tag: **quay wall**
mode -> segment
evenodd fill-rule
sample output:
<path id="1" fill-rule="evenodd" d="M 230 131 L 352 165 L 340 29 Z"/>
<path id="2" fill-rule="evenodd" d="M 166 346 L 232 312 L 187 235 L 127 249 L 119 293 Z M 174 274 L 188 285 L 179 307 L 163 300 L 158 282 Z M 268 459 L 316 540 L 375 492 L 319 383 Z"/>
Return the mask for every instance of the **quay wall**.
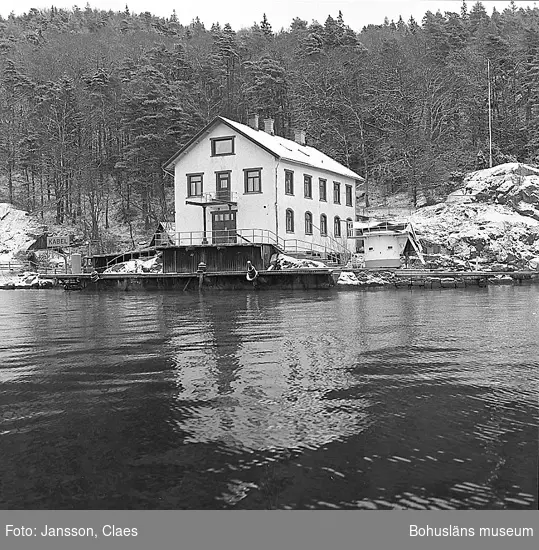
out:
<path id="1" fill-rule="evenodd" d="M 225 272 L 158 275 L 130 274 L 100 275 L 99 279 L 95 281 L 88 277 L 80 277 L 76 283 L 81 287 L 73 289 L 108 291 L 153 291 L 157 290 L 202 291 L 289 289 L 297 290 L 328 289 L 336 285 L 330 270 L 291 270 L 289 271 L 260 271 L 254 280 L 249 280 L 245 271 L 241 272 Z"/>

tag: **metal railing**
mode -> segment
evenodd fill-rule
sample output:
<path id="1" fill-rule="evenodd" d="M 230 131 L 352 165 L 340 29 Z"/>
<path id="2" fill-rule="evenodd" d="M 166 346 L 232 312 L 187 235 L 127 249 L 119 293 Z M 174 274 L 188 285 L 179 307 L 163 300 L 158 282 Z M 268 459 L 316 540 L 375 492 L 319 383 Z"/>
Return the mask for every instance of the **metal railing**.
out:
<path id="1" fill-rule="evenodd" d="M 10 272 L 14 273 L 33 272 L 40 274 L 63 274 L 71 272 L 69 266 L 66 271 L 65 265 L 49 265 L 42 262 L 38 262 L 36 267 L 31 266 L 29 262 L 7 261 L 9 262 L 0 262 L 0 273 Z"/>
<path id="2" fill-rule="evenodd" d="M 177 232 L 161 238 L 156 238 L 155 242 L 157 247 L 178 246 L 226 245 L 241 244 L 271 244 L 283 249 L 285 241 L 277 236 L 273 231 L 265 229 L 226 229 L 224 230 L 217 230 L 182 232 Z"/>
<path id="3" fill-rule="evenodd" d="M 155 238 L 155 248 L 165 248 L 179 246 L 215 246 L 252 245 L 269 244 L 275 246 L 281 253 L 310 255 L 314 259 L 332 260 L 340 263 L 345 263 L 349 261 L 351 253 L 345 245 L 328 236 L 322 238 L 321 242 L 309 241 L 298 239 L 285 239 L 278 237 L 272 230 L 257 228 L 251 229 L 240 229 L 180 232 L 172 233 Z M 122 252 L 107 262 L 107 267 L 116 264 L 121 258 L 131 259 L 135 256 L 141 259 L 149 256 L 150 248 L 143 251 L 137 250 Z"/>
<path id="4" fill-rule="evenodd" d="M 308 241 L 297 239 L 289 239 L 285 240 L 285 253 L 300 254 L 310 255 L 314 259 L 318 258 L 323 259 L 329 259 L 343 263 L 347 263 L 352 253 L 343 245 L 330 237 L 328 237 L 321 242 Z"/>
<path id="5" fill-rule="evenodd" d="M 357 228 L 361 233 L 361 234 L 365 234 L 381 232 L 389 232 L 396 231 L 401 232 L 406 230 L 411 225 L 407 222 L 401 222 L 385 220 L 385 221 L 373 224 L 374 225 L 366 225 L 365 227 Z"/>
<path id="6" fill-rule="evenodd" d="M 194 202 L 202 204 L 207 204 L 218 202 L 227 203 L 231 202 L 233 203 L 237 203 L 238 197 L 238 192 L 232 192 L 221 190 L 223 191 L 209 192 L 204 193 L 201 195 L 189 196 L 185 199 L 189 202 Z"/>
<path id="7" fill-rule="evenodd" d="M 0 271 L 17 271 L 28 270 L 29 268 L 29 264 L 18 261 L 9 261 L 5 262 L 0 262 Z"/>
<path id="8" fill-rule="evenodd" d="M 378 207 L 361 207 L 357 208 L 356 213 L 364 217 L 409 217 L 415 213 L 417 209 L 410 207 L 401 207 L 382 206 Z"/>
<path id="9" fill-rule="evenodd" d="M 284 253 L 301 253 L 325 259 L 337 256 L 346 262 L 350 257 L 351 253 L 345 245 L 328 236 L 322 237 L 320 242 L 297 239 L 285 239 L 278 237 L 273 231 L 265 229 L 232 229 L 228 230 L 181 232 L 155 239 L 156 247 L 183 246 L 224 245 L 253 244 L 270 244 L 275 246 Z"/>

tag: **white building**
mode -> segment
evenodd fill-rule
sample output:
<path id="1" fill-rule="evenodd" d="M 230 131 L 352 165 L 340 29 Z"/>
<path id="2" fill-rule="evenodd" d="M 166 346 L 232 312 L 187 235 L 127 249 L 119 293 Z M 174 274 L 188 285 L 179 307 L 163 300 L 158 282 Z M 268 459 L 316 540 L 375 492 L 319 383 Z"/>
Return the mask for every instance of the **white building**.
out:
<path id="1" fill-rule="evenodd" d="M 197 134 L 190 142 L 165 163 L 164 169 L 175 176 L 175 221 L 178 245 L 195 244 L 239 244 L 249 242 L 273 242 L 286 251 L 310 251 L 314 254 L 328 252 L 355 251 L 356 239 L 348 239 L 355 219 L 356 182 L 363 180 L 359 175 L 317 150 L 305 144 L 305 133 L 298 132 L 294 141 L 274 135 L 272 118 L 264 121 L 264 130 L 259 130 L 258 117 L 251 117 L 248 126 L 222 117 L 217 117 Z"/>
<path id="2" fill-rule="evenodd" d="M 407 222 L 400 222 L 371 220 L 367 222 L 354 222 L 354 228 L 360 231 L 360 236 L 364 244 L 364 263 L 366 268 L 401 268 L 403 257 L 406 265 L 410 256 L 415 255 L 421 263 L 425 263 L 422 253 L 422 248 L 411 224 Z"/>

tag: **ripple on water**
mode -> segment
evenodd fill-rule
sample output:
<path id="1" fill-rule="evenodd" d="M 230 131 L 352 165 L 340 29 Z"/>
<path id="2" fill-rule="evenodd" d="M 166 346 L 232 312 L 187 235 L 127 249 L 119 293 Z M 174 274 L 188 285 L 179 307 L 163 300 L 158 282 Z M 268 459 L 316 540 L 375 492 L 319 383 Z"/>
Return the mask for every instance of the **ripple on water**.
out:
<path id="1" fill-rule="evenodd" d="M 479 509 L 500 508 L 531 509 L 536 506 L 539 349 L 537 340 L 539 292 L 536 286 L 501 290 L 422 293 L 305 292 L 227 293 L 209 296 L 185 293 L 123 294 L 95 294 L 47 292 L 7 294 L 0 316 L 0 416 L 1 504 L 7 508 L 216 508 Z M 525 317 L 528 330 L 519 329 Z"/>

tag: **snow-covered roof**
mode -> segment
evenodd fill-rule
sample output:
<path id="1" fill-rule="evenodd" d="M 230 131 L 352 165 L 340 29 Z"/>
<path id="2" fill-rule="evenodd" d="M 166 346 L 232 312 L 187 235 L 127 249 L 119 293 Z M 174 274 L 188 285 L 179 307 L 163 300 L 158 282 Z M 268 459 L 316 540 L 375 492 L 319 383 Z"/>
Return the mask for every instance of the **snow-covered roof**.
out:
<path id="1" fill-rule="evenodd" d="M 173 235 L 176 231 L 176 226 L 175 222 L 165 221 L 161 222 L 159 222 L 159 224 L 163 229 L 165 231 L 170 235 Z"/>
<path id="2" fill-rule="evenodd" d="M 165 169 L 170 168 L 174 165 L 178 157 L 184 152 L 217 122 L 221 122 L 263 148 L 278 158 L 292 162 L 330 172 L 350 178 L 360 180 L 364 180 L 361 176 L 315 148 L 305 145 L 301 145 L 292 140 L 265 132 L 223 117 L 219 116 L 209 124 L 183 148 L 164 164 Z"/>

